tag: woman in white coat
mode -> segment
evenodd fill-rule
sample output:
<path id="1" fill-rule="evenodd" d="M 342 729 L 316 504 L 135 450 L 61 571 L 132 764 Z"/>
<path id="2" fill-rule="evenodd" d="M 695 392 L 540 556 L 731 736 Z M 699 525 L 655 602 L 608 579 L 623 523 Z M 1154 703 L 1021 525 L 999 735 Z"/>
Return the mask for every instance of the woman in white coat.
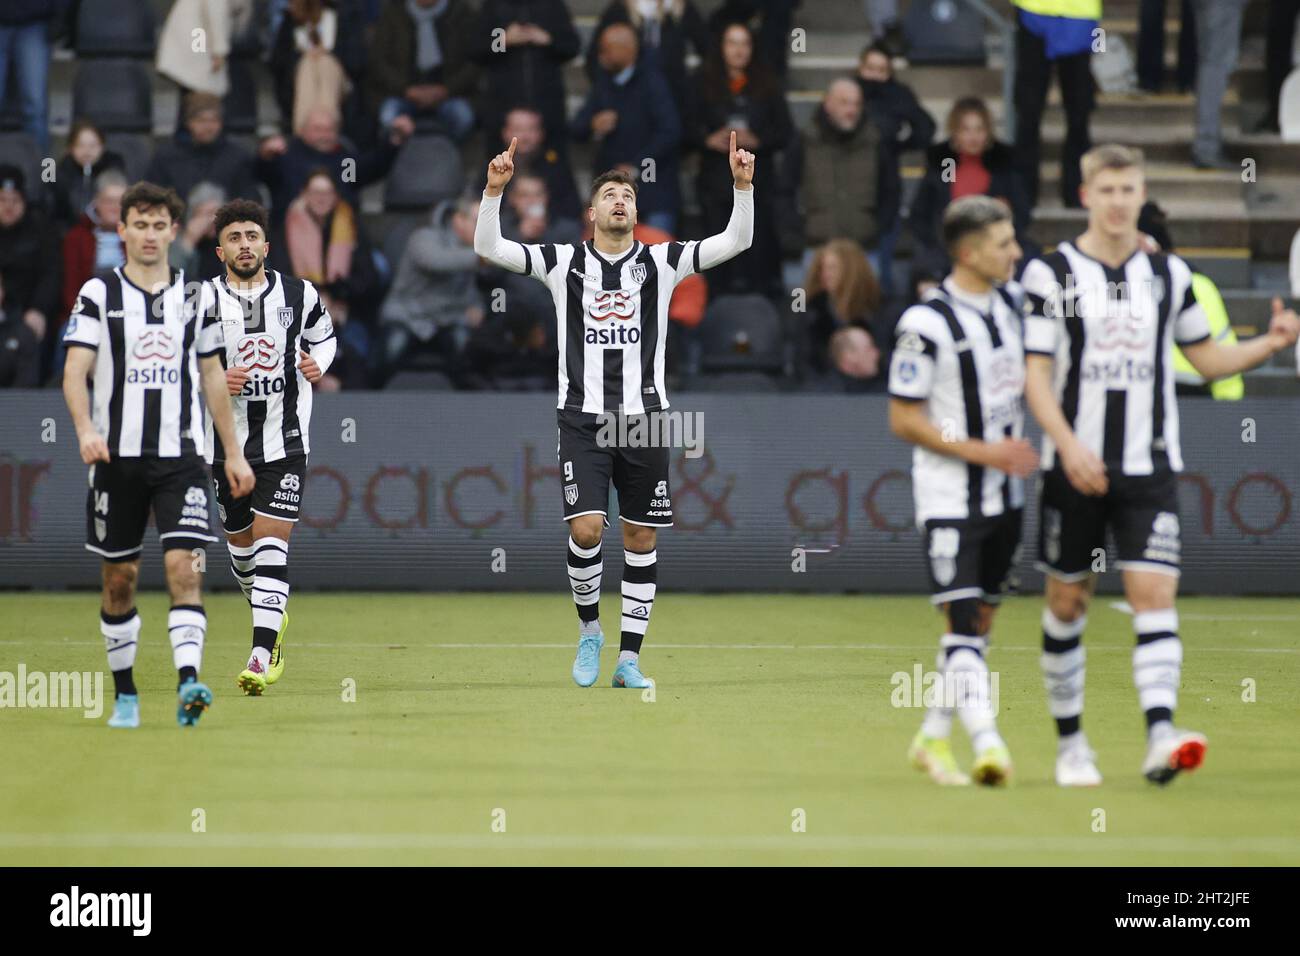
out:
<path id="1" fill-rule="evenodd" d="M 232 39 L 247 23 L 252 12 L 253 0 L 176 0 L 165 21 L 159 41 L 156 65 L 159 72 L 180 85 L 182 101 L 188 91 L 201 91 L 224 97 L 229 87 L 227 64 Z"/>

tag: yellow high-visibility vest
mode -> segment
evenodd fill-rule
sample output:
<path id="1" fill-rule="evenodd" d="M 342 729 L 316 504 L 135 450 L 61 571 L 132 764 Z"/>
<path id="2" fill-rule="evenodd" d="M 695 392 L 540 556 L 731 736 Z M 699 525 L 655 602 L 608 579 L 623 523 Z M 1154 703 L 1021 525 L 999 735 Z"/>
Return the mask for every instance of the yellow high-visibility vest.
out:
<path id="1" fill-rule="evenodd" d="M 1102 0 L 1012 0 L 1013 5 L 1031 13 L 1049 16 L 1057 16 L 1081 19 L 1100 19 L 1102 15 Z"/>
<path id="2" fill-rule="evenodd" d="M 1212 280 L 1203 274 L 1193 272 L 1192 281 L 1193 294 L 1207 316 L 1212 341 L 1235 345 L 1237 340 L 1229 319 L 1221 294 Z M 1217 400 L 1240 400 L 1244 394 L 1244 380 L 1240 373 L 1210 382 L 1211 396 Z M 1174 357 L 1175 381 L 1182 384 L 1203 385 L 1206 381 L 1194 368 L 1180 349 L 1175 346 Z"/>

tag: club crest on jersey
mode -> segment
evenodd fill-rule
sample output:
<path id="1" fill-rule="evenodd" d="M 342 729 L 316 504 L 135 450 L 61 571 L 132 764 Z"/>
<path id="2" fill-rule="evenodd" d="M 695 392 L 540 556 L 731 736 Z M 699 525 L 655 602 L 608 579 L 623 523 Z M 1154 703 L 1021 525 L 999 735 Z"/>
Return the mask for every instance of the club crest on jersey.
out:
<path id="1" fill-rule="evenodd" d="M 278 319 L 283 328 L 289 328 L 293 323 L 294 316 L 292 307 L 282 307 L 278 309 Z"/>
<path id="2" fill-rule="evenodd" d="M 645 264 L 639 263 L 631 266 L 629 273 L 632 280 L 639 284 L 644 282 L 647 276 L 647 270 Z"/>
<path id="3" fill-rule="evenodd" d="M 577 503 L 578 497 L 578 486 L 576 484 L 568 484 L 564 486 L 564 495 L 567 504 L 571 506 Z"/>

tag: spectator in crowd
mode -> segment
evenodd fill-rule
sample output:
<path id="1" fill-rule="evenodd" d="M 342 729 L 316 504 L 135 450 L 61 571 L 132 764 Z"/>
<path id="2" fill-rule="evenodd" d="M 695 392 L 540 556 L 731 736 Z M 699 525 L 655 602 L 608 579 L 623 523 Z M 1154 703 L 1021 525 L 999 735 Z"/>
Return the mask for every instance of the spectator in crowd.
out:
<path id="1" fill-rule="evenodd" d="M 475 118 L 471 100 L 477 90 L 478 70 L 470 55 L 476 18 L 468 0 L 388 0 L 371 39 L 368 72 L 371 105 L 385 131 L 390 130 L 397 116 L 430 117 L 454 140 L 461 141 L 472 131 Z"/>
<path id="2" fill-rule="evenodd" d="M 485 74 L 485 88 L 482 100 L 484 129 L 490 131 L 501 128 L 506 108 L 519 106 L 528 107 L 540 113 L 547 133 L 546 145 L 567 161 L 567 115 L 563 67 L 580 52 L 581 42 L 564 0 L 483 0 L 473 41 L 474 54 Z M 487 136 L 489 152 L 495 153 Z"/>
<path id="3" fill-rule="evenodd" d="M 40 342 L 33 331 L 17 312 L 5 309 L 4 284 L 0 278 L 0 388 L 36 388 L 40 383 Z"/>
<path id="4" fill-rule="evenodd" d="M 1031 213 L 1014 159 L 1012 148 L 994 139 L 992 116 L 986 104 L 979 97 L 965 97 L 954 103 L 947 120 L 947 139 L 930 147 L 927 152 L 925 172 L 911 207 L 911 227 L 919 248 L 917 254 L 936 270 L 946 273 L 951 266 L 940 237 L 943 213 L 951 201 L 967 195 L 982 194 L 1002 199 L 1010 206 L 1017 235 L 1023 236 L 1028 227 Z"/>
<path id="5" fill-rule="evenodd" d="M 516 169 L 540 176 L 546 182 L 550 207 L 557 216 L 581 221 L 584 207 L 579 198 L 573 173 L 567 158 L 562 152 L 549 144 L 550 138 L 541 113 L 529 107 L 515 107 L 505 114 L 504 124 L 500 131 L 500 143 L 495 152 L 501 152 L 508 147 L 512 139 L 517 139 L 514 161 Z"/>
<path id="6" fill-rule="evenodd" d="M 837 330 L 832 337 L 830 347 L 830 356 L 832 367 L 832 380 L 838 384 L 840 390 L 852 393 L 880 393 L 887 389 L 887 377 L 881 373 L 887 364 L 882 361 L 882 354 L 869 330 L 859 325 L 853 325 Z"/>
<path id="7" fill-rule="evenodd" d="M 195 92 L 186 97 L 183 126 L 170 141 L 159 145 L 144 177 L 147 181 L 175 189 L 180 196 L 186 196 L 199 182 L 211 182 L 221 186 L 231 198 L 258 199 L 257 175 L 252 154 L 225 134 L 223 123 L 223 108 L 220 98 L 213 94 Z"/>
<path id="8" fill-rule="evenodd" d="M 18 167 L 0 164 L 0 277 L 6 291 L 7 309 L 22 320 L 41 344 L 42 382 L 53 354 L 53 337 L 60 308 L 59 255 L 58 236 L 53 224 L 41 213 L 27 204 L 25 176 Z"/>
<path id="9" fill-rule="evenodd" d="M 50 184 L 53 197 L 54 219 L 61 227 L 67 228 L 77 221 L 94 197 L 95 183 L 100 175 L 110 170 L 125 172 L 124 159 L 117 153 L 106 149 L 103 133 L 90 121 L 81 118 L 73 123 L 67 139 L 67 151 L 56 167 L 54 182 Z"/>
<path id="10" fill-rule="evenodd" d="M 8 91 L 8 79 L 11 72 L 15 78 L 24 130 L 32 137 L 43 155 L 48 155 L 50 148 L 48 112 L 48 78 L 51 43 L 51 25 L 61 17 L 68 5 L 67 0 L 6 0 L 0 6 L 0 104 L 5 102 Z"/>
<path id="11" fill-rule="evenodd" d="M 1013 96 L 1016 114 L 1016 159 L 1031 207 L 1038 205 L 1041 126 L 1054 64 L 1066 118 L 1066 135 L 1062 152 L 1061 197 L 1066 208 L 1079 208 L 1080 160 L 1090 146 L 1090 115 L 1095 105 L 1095 88 L 1090 66 L 1093 32 L 1101 15 L 1101 0 L 1011 0 L 1017 8 L 1016 67 Z"/>
<path id="12" fill-rule="evenodd" d="M 382 385 L 399 368 L 404 358 L 418 347 L 432 348 L 450 362 L 459 357 L 474 330 L 486 317 L 477 283 L 480 257 L 473 250 L 473 235 L 478 212 L 478 197 L 465 197 L 437 204 L 430 224 L 414 231 L 406 245 L 390 291 L 381 310 L 379 340 L 371 353 L 376 382 Z"/>
<path id="13" fill-rule="evenodd" d="M 640 56 L 643 61 L 652 58 L 667 80 L 679 113 L 684 115 L 687 111 L 688 82 L 686 61 L 688 43 L 702 61 L 714 49 L 715 43 L 693 0 L 611 0 L 597 24 L 586 54 L 584 63 L 593 82 L 597 75 L 597 39 L 605 27 L 613 23 L 628 23 L 640 37 Z"/>
<path id="14" fill-rule="evenodd" d="M 830 351 L 831 340 L 838 330 L 851 326 L 858 326 L 872 331 L 873 342 L 878 335 L 872 326 L 879 320 L 882 301 L 882 292 L 875 273 L 860 246 L 852 240 L 840 238 L 829 241 L 815 251 L 804 284 L 807 299 L 804 328 L 807 364 L 815 374 L 825 374 L 832 366 Z"/>
<path id="15" fill-rule="evenodd" d="M 1198 63 L 1196 78 L 1196 129 L 1191 156 L 1193 166 L 1202 169 L 1224 169 L 1240 171 L 1239 167 L 1224 156 L 1221 125 L 1221 108 L 1231 74 L 1235 71 L 1239 53 L 1242 21 L 1248 0 L 1192 0 L 1197 39 Z"/>
<path id="16" fill-rule="evenodd" d="M 398 148 L 413 132 L 413 122 L 408 116 L 398 116 L 393 122 L 389 133 L 370 149 L 360 152 L 352 149 L 341 140 L 339 117 L 329 110 L 317 108 L 309 114 L 301 130 L 289 140 L 277 135 L 265 139 L 259 148 L 258 175 L 270 190 L 272 223 L 275 228 L 282 224 L 289 203 L 300 194 L 310 173 L 317 168 L 330 169 L 341 198 L 355 209 L 360 208 L 360 189 L 386 176 L 396 157 Z"/>
<path id="17" fill-rule="evenodd" d="M 904 151 L 924 150 L 930 146 L 935 134 L 935 123 L 909 87 L 896 79 L 887 47 L 880 42 L 864 47 L 859 57 L 857 79 L 863 94 L 865 113 L 880 132 L 880 171 L 882 187 L 882 205 L 880 211 L 880 276 L 886 295 L 893 294 L 893 251 L 901 228 L 900 206 L 902 193 L 901 155 Z"/>
<path id="18" fill-rule="evenodd" d="M 365 367 L 371 344 L 371 328 L 376 317 L 372 304 L 379 291 L 380 281 L 374 262 L 374 250 L 364 234 L 357 210 L 340 198 L 332 173 L 324 168 L 310 172 L 301 194 L 288 206 L 284 227 L 284 242 L 279 245 L 287 259 L 287 271 L 299 278 L 311 281 L 320 292 L 342 345 L 341 363 L 331 365 L 330 374 L 349 387 L 364 385 Z"/>
<path id="19" fill-rule="evenodd" d="M 597 141 L 594 166 L 599 171 L 620 167 L 641 178 L 636 205 L 639 219 L 668 232 L 674 232 L 681 200 L 678 178 L 678 148 L 683 130 L 665 79 L 652 63 L 638 64 L 638 40 L 631 26 L 617 23 L 606 27 L 599 40 L 600 74 L 587 99 L 570 125 L 570 134 L 576 142 Z"/>
<path id="20" fill-rule="evenodd" d="M 121 199 L 128 186 L 126 178 L 120 171 L 110 170 L 100 175 L 96 180 L 95 195 L 76 224 L 69 229 L 63 240 L 62 315 L 70 312 L 83 284 L 97 272 L 113 269 L 125 263 L 124 245 L 118 233 L 121 211 Z"/>
<path id="21" fill-rule="evenodd" d="M 208 93 L 220 99 L 229 91 L 228 60 L 233 36 L 245 30 L 253 12 L 254 0 L 175 0 L 164 23 L 158 42 L 156 65 L 158 72 L 178 84 L 183 112 L 185 95 L 191 91 Z M 196 44 L 194 34 L 196 28 L 204 31 L 203 44 Z"/>
<path id="22" fill-rule="evenodd" d="M 186 198 L 186 218 L 177 238 L 169 248 L 169 263 L 172 268 L 184 271 L 188 279 L 210 279 L 225 274 L 224 265 L 215 253 L 218 242 L 215 225 L 216 211 L 226 202 L 227 196 L 222 186 L 209 182 L 200 182 L 191 189 Z"/>
<path id="23" fill-rule="evenodd" d="M 1151 93 L 1159 93 L 1164 89 L 1165 69 L 1165 24 L 1166 0 L 1141 0 L 1139 12 L 1139 26 L 1136 70 L 1139 89 Z M 1181 11 L 1178 44 L 1176 87 L 1179 92 L 1187 92 L 1194 87 L 1197 68 L 1196 43 L 1194 12 L 1191 0 L 1174 0 Z"/>
<path id="24" fill-rule="evenodd" d="M 745 22 L 757 38 L 757 58 L 768 64 L 774 75 L 784 82 L 791 43 L 791 31 L 794 10 L 800 6 L 801 0 L 727 0 L 708 17 L 707 26 L 713 36 L 718 36 L 732 23 Z"/>
<path id="25" fill-rule="evenodd" d="M 288 129 L 296 132 L 314 107 L 331 108 L 343 117 L 345 99 L 361 78 L 366 64 L 365 36 L 361 9 L 356 0 L 289 0 L 286 11 L 273 38 L 270 63 L 274 79 L 277 104 Z"/>
<path id="26" fill-rule="evenodd" d="M 582 241 L 582 229 L 578 220 L 551 213 L 549 195 L 545 179 L 534 173 L 515 173 L 507 199 L 507 206 L 502 221 L 502 231 L 506 238 L 530 244 L 546 243 L 559 244 L 577 243 Z"/>
<path id="27" fill-rule="evenodd" d="M 691 100 L 689 139 L 701 152 L 696 192 L 703 212 L 704 233 L 710 235 L 724 231 L 732 212 L 732 175 L 729 156 L 731 131 L 736 131 L 736 145 L 764 157 L 786 148 L 795 132 L 784 94 L 761 60 L 754 59 L 754 35 L 745 23 L 735 23 L 727 27 L 700 68 Z M 769 188 L 755 192 L 754 237 L 749 252 L 711 270 L 707 278 L 713 292 L 758 293 L 780 298 L 784 293 L 781 278 L 781 255 L 774 205 L 775 192 Z"/>
<path id="28" fill-rule="evenodd" d="M 1268 108 L 1256 132 L 1280 133 L 1280 97 L 1283 84 L 1293 68 L 1294 56 L 1294 38 L 1297 19 L 1300 15 L 1300 0 L 1270 0 L 1268 7 L 1268 19 L 1266 33 L 1265 69 L 1268 92 Z M 1184 0 L 1185 9 L 1190 7 L 1190 0 Z"/>
<path id="29" fill-rule="evenodd" d="M 849 238 L 872 250 L 878 237 L 881 204 L 880 135 L 878 128 L 864 116 L 862 92 L 854 79 L 838 78 L 829 84 L 822 103 L 803 135 L 804 151 L 800 197 L 803 209 L 805 246 L 819 246 L 834 238 Z"/>

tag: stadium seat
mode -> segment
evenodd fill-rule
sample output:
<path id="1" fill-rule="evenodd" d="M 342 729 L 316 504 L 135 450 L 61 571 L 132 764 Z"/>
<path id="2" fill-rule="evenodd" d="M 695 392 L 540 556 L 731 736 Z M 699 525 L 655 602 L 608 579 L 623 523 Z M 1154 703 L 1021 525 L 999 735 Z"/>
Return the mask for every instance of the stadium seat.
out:
<path id="1" fill-rule="evenodd" d="M 153 127 L 153 111 L 151 78 L 149 70 L 140 63 L 130 60 L 105 60 L 87 60 L 79 65 L 73 88 L 73 115 L 86 117 L 94 122 L 106 133 L 112 131 L 150 133 Z"/>
<path id="2" fill-rule="evenodd" d="M 401 260 L 404 249 L 412 234 L 416 229 L 431 222 L 427 214 L 399 214 L 386 216 L 376 237 L 394 275 Z"/>
<path id="3" fill-rule="evenodd" d="M 232 58 L 228 62 L 229 89 L 223 101 L 224 128 L 228 133 L 243 134 L 255 133 L 258 125 L 258 71 L 260 64 L 253 60 L 242 58 L 238 59 Z"/>
<path id="4" fill-rule="evenodd" d="M 903 17 L 903 28 L 909 47 L 908 60 L 911 65 L 934 64 L 983 64 L 987 61 L 984 43 L 985 23 L 981 14 L 969 4 L 948 2 L 917 2 L 910 5 Z"/>
<path id="5" fill-rule="evenodd" d="M 73 46 L 78 57 L 132 57 L 152 59 L 156 50 L 156 22 L 151 4 L 145 0 L 96 0 L 80 4 L 76 18 Z"/>
<path id="6" fill-rule="evenodd" d="M 455 196 L 461 189 L 463 182 L 463 172 L 459 149 L 446 137 L 417 135 L 408 140 L 401 148 L 386 182 L 384 197 L 385 208 L 391 210 L 426 210 L 439 201 Z"/>
<path id="7" fill-rule="evenodd" d="M 36 142 L 30 135 L 20 132 L 0 132 L 0 164 L 13 164 L 22 170 L 26 179 L 26 195 L 29 200 L 38 200 L 43 185 L 40 176 L 43 156 Z"/>
<path id="8" fill-rule="evenodd" d="M 771 302 L 760 294 L 726 295 L 711 301 L 700 329 L 703 341 L 702 365 L 705 371 L 779 371 L 782 367 L 782 333 L 780 317 Z"/>
<path id="9" fill-rule="evenodd" d="M 120 154 L 124 160 L 126 177 L 133 182 L 142 178 L 151 160 L 154 150 L 154 143 L 151 136 L 140 134 L 115 132 L 106 134 L 105 139 L 106 149 Z"/>

